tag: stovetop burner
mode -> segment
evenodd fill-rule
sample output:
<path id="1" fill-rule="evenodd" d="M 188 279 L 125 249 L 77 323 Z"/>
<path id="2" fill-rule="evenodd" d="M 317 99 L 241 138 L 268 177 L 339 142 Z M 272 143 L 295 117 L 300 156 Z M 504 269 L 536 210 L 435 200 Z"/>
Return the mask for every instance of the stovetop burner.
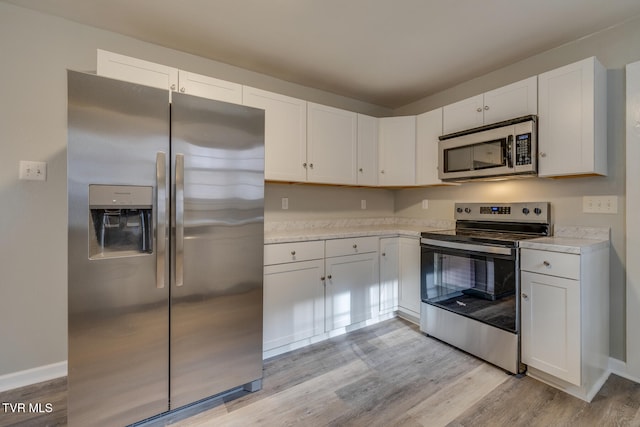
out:
<path id="1" fill-rule="evenodd" d="M 455 207 L 456 229 L 425 232 L 422 233 L 422 237 L 440 240 L 478 243 L 498 245 L 512 247 L 517 247 L 519 241 L 550 235 L 550 209 L 548 201 L 528 203 L 456 203 Z"/>

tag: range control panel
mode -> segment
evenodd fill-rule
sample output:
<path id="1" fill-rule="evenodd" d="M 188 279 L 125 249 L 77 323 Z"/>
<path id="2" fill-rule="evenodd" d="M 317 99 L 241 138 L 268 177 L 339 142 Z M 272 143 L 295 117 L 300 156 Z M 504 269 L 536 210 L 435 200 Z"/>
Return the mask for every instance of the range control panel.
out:
<path id="1" fill-rule="evenodd" d="M 455 203 L 455 209 L 454 216 L 456 220 L 495 221 L 530 222 L 541 223 L 550 223 L 550 202 L 519 202 L 517 203 Z"/>

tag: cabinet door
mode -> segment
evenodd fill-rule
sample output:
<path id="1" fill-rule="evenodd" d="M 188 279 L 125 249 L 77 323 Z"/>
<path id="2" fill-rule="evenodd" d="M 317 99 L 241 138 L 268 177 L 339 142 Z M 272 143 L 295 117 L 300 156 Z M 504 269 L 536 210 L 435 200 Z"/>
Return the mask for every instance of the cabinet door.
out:
<path id="1" fill-rule="evenodd" d="M 399 258 L 399 238 L 380 238 L 380 255 L 379 259 L 380 277 L 380 313 L 388 313 L 397 310 L 398 304 Z"/>
<path id="2" fill-rule="evenodd" d="M 179 92 L 214 100 L 238 104 L 242 104 L 242 85 L 210 77 L 189 72 L 180 69 L 178 73 Z"/>
<path id="3" fill-rule="evenodd" d="M 357 185 L 376 186 L 378 182 L 378 119 L 374 117 L 358 114 L 357 117 L 358 126 L 357 141 L 357 165 L 358 169 L 357 176 Z"/>
<path id="4" fill-rule="evenodd" d="M 325 322 L 326 332 L 375 318 L 379 311 L 379 285 L 378 252 L 364 254 L 330 258 L 326 258 L 326 300 L 325 307 L 326 311 Z"/>
<path id="5" fill-rule="evenodd" d="M 264 312 L 263 352 L 320 334 L 324 332 L 324 284 L 321 278 L 324 276 L 324 260 L 317 260 L 283 264 L 264 267 Z"/>
<path id="6" fill-rule="evenodd" d="M 528 115 L 533 115 L 537 114 L 537 102 L 538 98 L 537 85 L 537 75 L 530 78 L 484 93 L 484 123 L 485 125 Z"/>
<path id="7" fill-rule="evenodd" d="M 265 179 L 272 180 L 306 182 L 306 164 L 307 160 L 306 143 L 306 127 L 307 123 L 306 102 L 301 100 L 245 86 L 243 90 L 243 104 L 265 110 Z"/>
<path id="8" fill-rule="evenodd" d="M 483 107 L 484 109 L 483 95 L 481 94 L 443 107 L 443 134 L 447 134 L 455 132 L 469 129 L 483 125 Z"/>
<path id="9" fill-rule="evenodd" d="M 526 272 L 522 272 L 521 309 L 521 324 L 522 362 L 526 364 L 577 386 L 581 386 L 581 356 L 580 347 L 581 343 L 580 304 L 580 281 Z"/>
<path id="10" fill-rule="evenodd" d="M 606 71 L 593 57 L 538 75 L 539 93 L 539 123 L 538 127 L 539 155 L 538 164 L 539 176 L 552 176 L 594 174 L 607 175 L 606 130 Z"/>
<path id="11" fill-rule="evenodd" d="M 442 135 L 442 108 L 440 108 L 429 112 L 418 115 L 416 119 L 416 181 L 417 185 L 431 185 L 442 184 L 442 182 L 438 177 L 438 137 Z"/>
<path id="12" fill-rule="evenodd" d="M 379 119 L 379 165 L 380 171 L 378 183 L 382 186 L 411 186 L 415 184 L 416 128 L 416 116 L 404 116 L 402 117 L 388 117 Z"/>
<path id="13" fill-rule="evenodd" d="M 398 305 L 400 310 L 414 316 L 418 319 L 420 316 L 421 298 L 420 291 L 420 261 L 421 253 L 418 239 L 401 237 L 399 240 L 399 300 Z"/>
<path id="14" fill-rule="evenodd" d="M 307 178 L 309 182 L 340 184 L 356 184 L 357 160 L 357 113 L 308 102 L 307 157 L 308 163 Z"/>
<path id="15" fill-rule="evenodd" d="M 178 83 L 178 69 L 159 64 L 154 63 L 98 49 L 97 54 L 97 75 L 163 89 L 177 91 Z"/>

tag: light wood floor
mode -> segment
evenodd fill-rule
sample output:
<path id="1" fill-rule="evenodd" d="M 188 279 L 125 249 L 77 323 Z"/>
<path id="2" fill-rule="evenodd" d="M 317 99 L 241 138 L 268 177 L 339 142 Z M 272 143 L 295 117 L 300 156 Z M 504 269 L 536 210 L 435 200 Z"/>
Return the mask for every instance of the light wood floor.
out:
<path id="1" fill-rule="evenodd" d="M 518 378 L 419 332 L 416 326 L 401 319 L 394 319 L 265 361 L 263 389 L 220 404 L 208 410 L 181 420 L 164 420 L 159 424 L 185 427 L 208 426 L 430 426 L 640 426 L 640 385 L 612 375 L 593 401 L 589 404 L 528 377 Z M 65 380 L 57 380 L 43 385 L 33 386 L 0 394 L 1 402 L 54 402 L 54 412 L 29 419 L 29 414 L 13 415 L 0 412 L 0 426 L 15 425 L 65 425 Z"/>

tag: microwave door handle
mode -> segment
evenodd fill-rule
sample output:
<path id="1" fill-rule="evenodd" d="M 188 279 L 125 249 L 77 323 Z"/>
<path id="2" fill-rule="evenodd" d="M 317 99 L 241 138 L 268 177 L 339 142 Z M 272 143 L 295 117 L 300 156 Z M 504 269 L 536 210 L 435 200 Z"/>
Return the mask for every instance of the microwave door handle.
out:
<path id="1" fill-rule="evenodd" d="M 176 154 L 175 167 L 175 222 L 176 226 L 175 237 L 175 246 L 176 250 L 175 265 L 175 282 L 176 286 L 183 286 L 184 268 L 184 154 Z"/>
<path id="2" fill-rule="evenodd" d="M 509 135 L 508 137 L 506 151 L 507 151 L 506 155 L 508 168 L 513 169 L 513 163 L 514 139 L 513 135 Z"/>
<path id="3" fill-rule="evenodd" d="M 167 196 L 166 173 L 166 154 L 163 152 L 157 152 L 156 159 L 156 288 L 165 288 L 165 266 L 167 253 L 166 248 L 167 209 Z"/>

